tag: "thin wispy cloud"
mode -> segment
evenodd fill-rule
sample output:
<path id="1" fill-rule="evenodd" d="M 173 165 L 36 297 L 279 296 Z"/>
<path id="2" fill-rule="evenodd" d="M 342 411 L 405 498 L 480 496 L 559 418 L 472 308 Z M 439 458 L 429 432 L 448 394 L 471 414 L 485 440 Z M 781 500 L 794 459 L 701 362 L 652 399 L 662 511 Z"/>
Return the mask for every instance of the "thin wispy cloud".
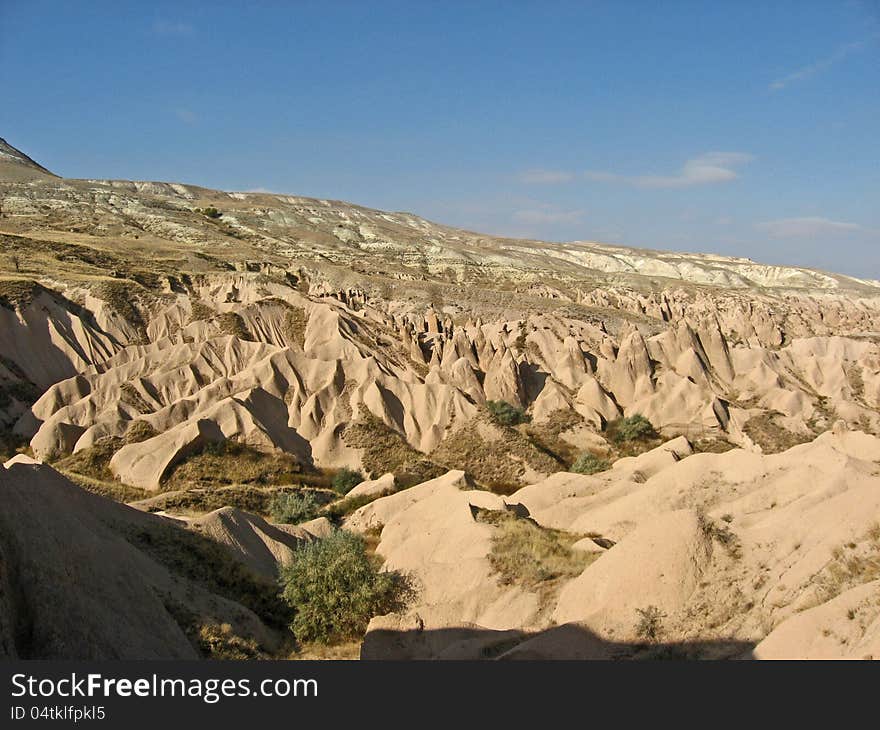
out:
<path id="1" fill-rule="evenodd" d="M 585 175 L 587 179 L 600 182 L 622 183 L 645 188 L 679 188 L 728 182 L 737 178 L 736 168 L 754 159 L 751 154 L 736 152 L 709 152 L 686 161 L 679 172 L 673 175 L 643 175 L 631 176 L 599 171 L 587 171 Z"/>
<path id="2" fill-rule="evenodd" d="M 181 22 L 160 20 L 153 23 L 152 28 L 152 32 L 157 35 L 164 36 L 185 36 L 192 35 L 194 31 L 193 25 Z"/>
<path id="3" fill-rule="evenodd" d="M 535 169 L 531 169 L 522 172 L 517 175 L 517 180 L 522 183 L 529 184 L 557 184 L 569 182 L 574 179 L 574 174 L 570 172 L 561 170 Z"/>
<path id="4" fill-rule="evenodd" d="M 846 59 L 851 54 L 864 50 L 871 41 L 879 38 L 880 34 L 875 34 L 869 39 L 865 39 L 848 43 L 841 46 L 832 54 L 813 63 L 804 66 L 774 81 L 769 86 L 770 91 L 779 91 L 793 83 L 805 81 L 825 71 Z"/>
<path id="5" fill-rule="evenodd" d="M 175 116 L 181 121 L 189 125 L 193 125 L 197 123 L 198 119 L 198 115 L 191 110 L 183 108 L 175 109 Z"/>
<path id="6" fill-rule="evenodd" d="M 516 222 L 529 225 L 573 224 L 582 222 L 586 211 L 580 210 L 566 210 L 550 204 L 544 204 L 515 211 L 512 217 Z"/>
<path id="7" fill-rule="evenodd" d="M 861 231 L 862 227 L 856 223 L 837 221 L 821 217 L 796 217 L 763 222 L 756 225 L 757 228 L 774 238 L 816 238 L 826 236 L 855 233 Z"/>

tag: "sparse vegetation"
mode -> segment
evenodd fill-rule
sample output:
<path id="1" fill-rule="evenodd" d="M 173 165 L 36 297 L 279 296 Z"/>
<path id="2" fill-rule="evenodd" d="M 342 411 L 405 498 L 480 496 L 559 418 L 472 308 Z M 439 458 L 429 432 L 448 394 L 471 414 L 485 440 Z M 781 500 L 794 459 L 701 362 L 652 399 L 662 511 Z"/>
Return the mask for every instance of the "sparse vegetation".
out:
<path id="1" fill-rule="evenodd" d="M 0 281 L 0 306 L 13 311 L 17 308 L 24 308 L 34 300 L 37 296 L 46 291 L 42 286 L 33 280 L 21 279 L 6 279 Z"/>
<path id="2" fill-rule="evenodd" d="M 662 621 L 666 616 L 657 606 L 651 605 L 643 609 L 636 609 L 638 616 L 635 627 L 635 632 L 638 637 L 649 642 L 656 642 L 661 638 L 664 632 Z"/>
<path id="3" fill-rule="evenodd" d="M 557 458 L 535 444 L 528 436 L 513 428 L 499 428 L 487 414 L 473 420 L 448 436 L 431 455 L 431 460 L 450 469 L 457 468 L 465 471 L 479 483 L 500 494 L 509 494 L 524 484 L 523 478 L 528 469 L 548 474 L 564 469 L 565 465 Z M 487 425 L 490 430 L 496 430 L 498 434 L 486 434 L 484 429 Z"/>
<path id="4" fill-rule="evenodd" d="M 0 428 L 0 462 L 4 462 L 19 453 L 26 452 L 29 448 L 29 444 L 28 439 L 13 432 L 6 428 Z"/>
<path id="5" fill-rule="evenodd" d="M 335 643 L 362 636 L 369 621 L 373 616 L 402 610 L 412 593 L 408 579 L 400 573 L 379 571 L 375 561 L 367 554 L 364 538 L 344 530 L 337 530 L 329 536 L 304 547 L 296 552 L 290 565 L 282 569 L 280 579 L 283 597 L 294 613 L 290 627 L 299 642 Z"/>
<path id="6" fill-rule="evenodd" d="M 699 525 L 705 536 L 710 540 L 717 541 L 732 558 L 739 559 L 742 554 L 742 547 L 739 539 L 729 526 L 733 518 L 729 515 L 725 515 L 721 518 L 724 524 L 719 525 L 712 520 L 702 510 L 698 514 L 698 519 Z"/>
<path id="7" fill-rule="evenodd" d="M 572 409 L 558 409 L 552 413 L 540 423 L 530 423 L 525 429 L 525 433 L 534 446 L 555 460 L 559 462 L 559 469 L 563 469 L 567 465 L 575 461 L 578 455 L 578 449 L 562 437 L 562 433 L 570 429 L 576 428 L 584 423 L 582 416 Z"/>
<path id="8" fill-rule="evenodd" d="M 106 480 L 93 478 L 62 468 L 57 463 L 52 466 L 75 484 L 86 491 L 123 503 L 132 502 L 146 498 L 150 494 L 142 489 L 125 484 L 117 480 Z"/>
<path id="9" fill-rule="evenodd" d="M 248 330 L 242 316 L 234 312 L 225 312 L 216 315 L 215 320 L 221 332 L 224 334 L 233 336 L 245 341 L 254 341 L 254 338 Z"/>
<path id="10" fill-rule="evenodd" d="M 302 492 L 302 486 L 261 486 L 250 484 L 238 484 L 225 486 L 192 487 L 150 495 L 145 493 L 140 498 L 149 497 L 149 511 L 166 511 L 181 514 L 203 514 L 223 507 L 228 506 L 265 517 L 271 521 L 275 521 L 272 512 L 272 503 L 277 496 Z M 335 493 L 329 490 L 309 488 L 308 492 L 319 505 L 325 505 L 336 497 Z"/>
<path id="11" fill-rule="evenodd" d="M 652 423 L 646 418 L 640 414 L 633 415 L 618 419 L 609 423 L 606 429 L 609 438 L 613 443 L 623 444 L 635 441 L 641 441 L 656 438 L 658 434 Z"/>
<path id="12" fill-rule="evenodd" d="M 511 404 L 505 401 L 487 401 L 486 406 L 495 421 L 504 426 L 513 426 L 529 422 L 531 419 L 522 408 Z"/>
<path id="13" fill-rule="evenodd" d="M 880 523 L 876 523 L 859 539 L 833 549 L 831 559 L 814 581 L 822 601 L 827 601 L 856 586 L 880 579 Z"/>
<path id="14" fill-rule="evenodd" d="M 198 627 L 197 644 L 203 656 L 215 660 L 242 660 L 265 659 L 269 658 L 254 639 L 240 636 L 235 633 L 231 625 L 227 623 L 221 624 L 207 623 Z"/>
<path id="15" fill-rule="evenodd" d="M 123 319 L 137 331 L 141 342 L 147 342 L 146 322 L 138 306 L 140 298 L 148 293 L 142 286 L 132 281 L 124 280 L 115 281 L 107 280 L 98 283 L 92 287 L 92 293 L 95 297 L 104 301 Z"/>
<path id="16" fill-rule="evenodd" d="M 60 459 L 52 465 L 58 469 L 71 472 L 98 480 L 111 481 L 115 478 L 109 467 L 109 463 L 114 454 L 125 444 L 125 440 L 118 437 L 106 437 L 96 441 L 94 445 Z"/>
<path id="17" fill-rule="evenodd" d="M 572 545 L 579 540 L 581 536 L 557 530 L 542 527 L 529 518 L 520 517 L 511 511 L 478 510 L 477 521 L 492 525 L 496 528 L 489 557 L 490 563 L 499 574 L 502 583 L 523 585 L 527 588 L 533 588 L 544 582 L 560 578 L 569 578 L 579 575 L 594 558 L 595 554 L 572 549 Z"/>
<path id="18" fill-rule="evenodd" d="M 222 442 L 209 444 L 188 456 L 170 469 L 163 480 L 165 489 L 184 488 L 195 485 L 214 486 L 238 484 L 281 485 L 308 482 L 319 483 L 323 480 L 317 475 L 307 474 L 294 455 L 280 452 L 267 454 L 235 441 L 227 440 Z"/>
<path id="19" fill-rule="evenodd" d="M 130 406 L 136 411 L 141 414 L 146 414 L 153 413 L 154 409 L 144 398 L 132 382 L 125 382 L 120 385 L 120 401 Z"/>
<path id="20" fill-rule="evenodd" d="M 785 451 L 795 446 L 812 440 L 814 434 L 796 433 L 789 430 L 779 423 L 779 419 L 783 414 L 773 411 L 751 417 L 744 425 L 743 430 L 748 437 L 762 449 L 763 453 L 771 454 Z"/>
<path id="21" fill-rule="evenodd" d="M 321 510 L 321 505 L 311 492 L 280 492 L 273 497 L 269 509 L 271 521 L 282 524 L 298 524 L 316 518 Z"/>
<path id="22" fill-rule="evenodd" d="M 322 514 L 337 525 L 341 520 L 361 507 L 372 502 L 379 498 L 377 495 L 358 495 L 360 496 L 349 497 L 331 502 L 323 510 Z"/>
<path id="23" fill-rule="evenodd" d="M 610 463 L 606 460 L 599 457 L 589 452 L 584 452 L 572 465 L 569 471 L 582 474 L 593 474 L 605 471 L 610 467 Z"/>
<path id="24" fill-rule="evenodd" d="M 127 524 L 125 536 L 129 543 L 146 553 L 173 573 L 180 575 L 200 585 L 207 590 L 239 603 L 253 611 L 269 626 L 282 629 L 289 623 L 291 612 L 279 595 L 277 585 L 255 574 L 242 563 L 232 558 L 222 545 L 194 531 L 183 528 L 175 524 L 151 520 L 138 526 L 133 523 Z"/>
<path id="25" fill-rule="evenodd" d="M 345 428 L 342 438 L 346 445 L 352 448 L 362 449 L 361 462 L 365 470 L 376 475 L 393 472 L 399 486 L 404 487 L 439 476 L 447 471 L 431 461 L 427 460 L 423 454 L 410 446 L 402 436 L 377 418 L 366 407 L 361 406 L 357 420 Z"/>
<path id="26" fill-rule="evenodd" d="M 189 318 L 189 322 L 192 322 L 211 319 L 215 314 L 214 310 L 199 300 L 190 298 L 191 308 L 191 312 Z"/>
<path id="27" fill-rule="evenodd" d="M 222 212 L 217 209 L 218 208 L 211 206 L 201 209 L 197 209 L 203 215 L 208 218 L 213 219 L 218 219 L 222 217 Z"/>
<path id="28" fill-rule="evenodd" d="M 342 468 L 332 477 L 331 484 L 332 488 L 341 495 L 345 495 L 364 480 L 363 475 L 359 471 L 348 468 Z"/>

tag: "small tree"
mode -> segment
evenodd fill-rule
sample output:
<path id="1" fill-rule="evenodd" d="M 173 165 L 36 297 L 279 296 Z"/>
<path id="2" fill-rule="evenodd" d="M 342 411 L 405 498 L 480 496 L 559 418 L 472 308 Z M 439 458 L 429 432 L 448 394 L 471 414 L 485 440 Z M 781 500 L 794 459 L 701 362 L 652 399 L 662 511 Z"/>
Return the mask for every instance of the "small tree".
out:
<path id="1" fill-rule="evenodd" d="M 497 422 L 506 426 L 513 426 L 530 421 L 530 417 L 526 414 L 522 408 L 513 405 L 505 401 L 487 401 L 486 406 L 490 413 Z"/>
<path id="2" fill-rule="evenodd" d="M 363 475 L 359 471 L 348 468 L 342 468 L 334 475 L 331 484 L 333 489 L 341 495 L 345 495 L 364 480 Z"/>
<path id="3" fill-rule="evenodd" d="M 290 627 L 298 641 L 329 643 L 346 640 L 362 636 L 370 620 L 374 616 L 402 610 L 412 591 L 408 580 L 401 573 L 380 571 L 367 553 L 364 539 L 358 535 L 342 530 L 337 530 L 327 537 L 297 550 L 288 566 L 282 569 L 280 577 L 283 598 L 296 613 Z"/>

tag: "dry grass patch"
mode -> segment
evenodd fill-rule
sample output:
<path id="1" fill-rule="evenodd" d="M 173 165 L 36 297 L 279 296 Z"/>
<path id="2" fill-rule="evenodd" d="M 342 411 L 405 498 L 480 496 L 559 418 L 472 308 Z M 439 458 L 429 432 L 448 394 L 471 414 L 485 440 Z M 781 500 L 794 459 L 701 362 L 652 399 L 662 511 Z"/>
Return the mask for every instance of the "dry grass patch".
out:
<path id="1" fill-rule="evenodd" d="M 520 585 L 528 589 L 533 589 L 556 580 L 573 578 L 581 573 L 596 558 L 595 554 L 572 549 L 572 545 L 579 540 L 582 536 L 540 526 L 531 519 L 519 517 L 514 512 L 485 510 L 479 509 L 476 516 L 478 522 L 493 525 L 495 529 L 489 561 L 500 576 L 500 582 L 505 585 Z"/>
<path id="2" fill-rule="evenodd" d="M 692 442 L 693 449 L 697 453 L 725 453 L 733 449 L 737 448 L 737 446 L 724 439 L 715 437 L 703 437 Z"/>
<path id="3" fill-rule="evenodd" d="M 126 280 L 109 280 L 97 283 L 92 288 L 92 293 L 95 297 L 104 301 L 127 322 L 136 329 L 142 342 L 148 342 L 147 329 L 147 323 L 137 305 L 141 299 L 145 297 L 150 301 L 154 299 L 143 287 L 134 282 Z"/>
<path id="4" fill-rule="evenodd" d="M 115 453 L 125 445 L 125 440 L 118 437 L 106 437 L 96 441 L 94 445 L 64 457 L 54 462 L 53 467 L 60 471 L 73 473 L 96 480 L 114 482 L 115 477 L 109 468 L 110 461 Z"/>
<path id="5" fill-rule="evenodd" d="M 304 349 L 305 341 L 305 334 L 308 323 L 308 313 L 305 309 L 285 303 L 287 310 L 284 317 L 283 330 L 286 339 L 290 342 Z"/>
<path id="6" fill-rule="evenodd" d="M 290 611 L 279 595 L 277 586 L 272 582 L 256 574 L 245 565 L 231 556 L 226 548 L 213 540 L 169 521 L 158 520 L 138 525 L 131 523 L 121 524 L 117 526 L 127 541 L 173 573 L 196 583 L 209 591 L 249 608 L 269 627 L 284 630 L 290 619 Z"/>
<path id="7" fill-rule="evenodd" d="M 780 453 L 798 445 L 812 441 L 812 436 L 804 434 L 797 434 L 783 427 L 778 420 L 783 414 L 773 411 L 751 417 L 743 426 L 743 430 L 749 438 L 761 448 L 763 453 L 767 454 Z"/>
<path id="8" fill-rule="evenodd" d="M 445 473 L 445 469 L 426 459 L 425 455 L 410 446 L 402 436 L 378 419 L 365 407 L 361 406 L 357 420 L 346 427 L 342 435 L 343 442 L 351 448 L 362 449 L 361 462 L 365 470 L 374 476 L 392 472 L 396 475 L 396 483 L 402 487 L 410 486 L 439 476 Z"/>
<path id="9" fill-rule="evenodd" d="M 141 414 L 147 414 L 152 413 L 154 409 L 144 398 L 134 385 L 130 382 L 125 382 L 120 385 L 120 401 L 130 406 Z"/>
<path id="10" fill-rule="evenodd" d="M 187 323 L 193 323 L 191 322 L 210 320 L 215 314 L 214 310 L 199 300 L 190 298 L 191 308 L 191 312 Z"/>
<path id="11" fill-rule="evenodd" d="M 170 469 L 163 481 L 163 489 L 179 489 L 196 485 L 205 486 L 217 486 L 237 484 L 257 484 L 267 486 L 289 485 L 295 483 L 307 483 L 326 486 L 327 478 L 319 473 L 308 473 L 294 456 L 284 452 L 264 453 L 246 445 L 229 440 L 216 444 L 210 444 L 201 450 L 188 456 Z"/>
<path id="12" fill-rule="evenodd" d="M 47 290 L 35 281 L 26 279 L 0 279 L 0 306 L 12 310 L 23 308 L 29 304 L 38 296 Z"/>
<path id="13" fill-rule="evenodd" d="M 309 496 L 320 505 L 325 505 L 338 495 L 328 490 L 316 489 L 305 489 L 298 486 L 266 487 L 251 485 L 231 485 L 216 487 L 202 487 L 171 491 L 149 496 L 138 506 L 151 512 L 166 512 L 183 515 L 200 515 L 228 506 L 269 519 L 274 522 L 278 521 L 274 503 L 277 499 L 292 495 Z"/>
<path id="14" fill-rule="evenodd" d="M 584 425 L 584 420 L 582 416 L 572 409 L 560 409 L 550 414 L 546 420 L 540 423 L 533 423 L 525 427 L 525 433 L 535 446 L 562 465 L 572 464 L 578 458 L 578 448 L 561 438 L 561 433 Z"/>
<path id="15" fill-rule="evenodd" d="M 880 579 L 880 523 L 875 523 L 860 540 L 841 545 L 833 550 L 831 559 L 814 581 L 822 601 L 828 601 L 854 587 Z"/>
<path id="16" fill-rule="evenodd" d="M 242 660 L 265 659 L 271 658 L 260 647 L 254 639 L 237 635 L 230 624 L 205 623 L 199 627 L 196 639 L 196 643 L 204 657 L 216 660 Z"/>
<path id="17" fill-rule="evenodd" d="M 115 480 L 98 479 L 62 468 L 57 462 L 53 467 L 73 483 L 83 489 L 97 495 L 123 503 L 132 502 L 146 498 L 149 493 L 139 488 L 131 486 Z"/>
<path id="18" fill-rule="evenodd" d="M 226 312 L 217 315 L 214 320 L 223 334 L 230 335 L 244 341 L 254 341 L 253 335 L 249 332 L 241 315 L 234 312 Z"/>
<path id="19" fill-rule="evenodd" d="M 465 471 L 477 481 L 497 493 L 511 493 L 524 484 L 524 476 L 528 466 L 537 473 L 550 474 L 566 469 L 566 464 L 533 443 L 525 433 L 512 427 L 502 427 L 490 420 L 489 415 L 480 415 L 442 441 L 438 447 L 430 456 L 433 461 L 449 469 L 460 469 Z M 481 425 L 493 429 L 496 438 L 488 441 L 481 432 Z"/>

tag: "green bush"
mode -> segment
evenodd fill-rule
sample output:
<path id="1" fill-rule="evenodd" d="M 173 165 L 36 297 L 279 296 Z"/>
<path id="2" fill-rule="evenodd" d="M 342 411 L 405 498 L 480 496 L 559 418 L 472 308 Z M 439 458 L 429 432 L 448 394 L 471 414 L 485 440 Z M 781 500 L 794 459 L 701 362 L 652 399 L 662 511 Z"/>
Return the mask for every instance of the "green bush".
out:
<path id="1" fill-rule="evenodd" d="M 618 442 L 626 442 L 649 439 L 657 436 L 656 430 L 649 420 L 640 414 L 633 415 L 619 419 L 609 424 L 608 431 L 613 441 Z"/>
<path id="2" fill-rule="evenodd" d="M 530 417 L 526 414 L 522 408 L 513 405 L 505 401 L 488 401 L 486 405 L 490 413 L 497 422 L 506 426 L 513 426 L 531 421 Z"/>
<path id="3" fill-rule="evenodd" d="M 341 468 L 333 477 L 331 483 L 332 488 L 341 495 L 345 495 L 364 480 L 364 478 L 361 472 L 347 468 Z"/>
<path id="4" fill-rule="evenodd" d="M 570 471 L 582 474 L 593 474 L 607 470 L 610 466 L 609 462 L 596 456 L 588 451 L 579 456 L 577 460 L 571 466 Z"/>
<path id="5" fill-rule="evenodd" d="M 271 519 L 274 523 L 289 524 L 298 524 L 313 519 L 318 516 L 321 506 L 312 494 L 308 492 L 288 492 L 276 494 L 270 504 L 269 511 Z"/>
<path id="6" fill-rule="evenodd" d="M 367 553 L 364 539 L 356 534 L 338 529 L 327 537 L 301 548 L 294 554 L 292 562 L 281 571 L 280 580 L 282 596 L 295 613 L 290 627 L 298 641 L 328 643 L 350 640 L 362 636 L 372 616 L 403 610 L 412 592 L 408 580 L 401 573 L 380 571 Z"/>
<path id="7" fill-rule="evenodd" d="M 214 207 L 207 207 L 202 210 L 203 215 L 212 219 L 216 219 L 221 218 L 222 214 L 219 210 Z"/>

